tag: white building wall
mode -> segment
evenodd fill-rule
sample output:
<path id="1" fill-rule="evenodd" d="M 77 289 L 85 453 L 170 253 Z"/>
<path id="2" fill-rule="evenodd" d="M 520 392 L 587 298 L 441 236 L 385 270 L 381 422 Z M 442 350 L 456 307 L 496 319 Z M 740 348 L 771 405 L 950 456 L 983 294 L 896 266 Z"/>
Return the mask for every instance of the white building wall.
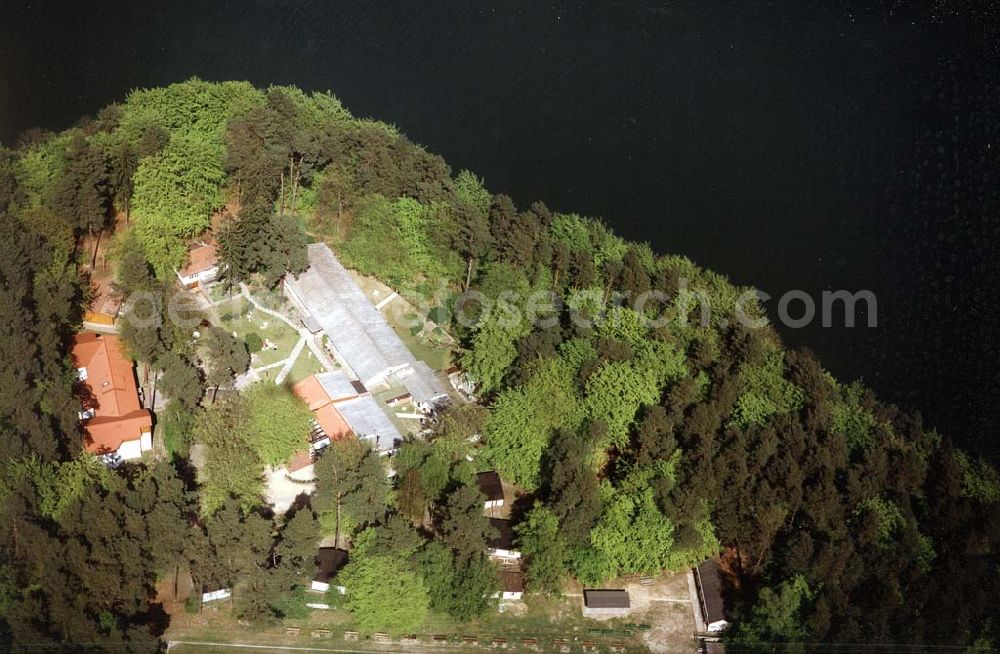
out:
<path id="1" fill-rule="evenodd" d="M 728 628 L 729 624 L 726 620 L 717 620 L 719 621 L 712 622 L 707 625 L 707 629 L 708 633 L 720 633 L 724 631 Z"/>
<path id="2" fill-rule="evenodd" d="M 311 583 L 311 591 L 318 592 L 324 593 L 329 591 L 331 587 L 329 583 L 313 580 Z M 342 595 L 346 594 L 346 588 L 343 586 L 332 586 L 338 593 Z"/>
<path id="3" fill-rule="evenodd" d="M 490 556 L 500 559 L 509 560 L 518 560 L 522 557 L 519 551 L 490 548 L 489 551 Z"/>
<path id="4" fill-rule="evenodd" d="M 125 441 L 121 444 L 116 453 L 119 458 L 123 460 L 132 460 L 140 458 L 143 452 L 141 444 L 141 439 L 135 439 L 137 440 Z"/>
<path id="5" fill-rule="evenodd" d="M 220 590 L 204 593 L 202 596 L 202 603 L 223 599 L 228 599 L 231 595 L 231 589 L 220 589 Z"/>
<path id="6" fill-rule="evenodd" d="M 199 283 L 203 284 L 207 284 L 215 280 L 218 274 L 218 267 L 213 267 L 198 273 L 187 275 L 181 275 L 178 271 L 177 275 L 183 286 L 192 286 Z"/>

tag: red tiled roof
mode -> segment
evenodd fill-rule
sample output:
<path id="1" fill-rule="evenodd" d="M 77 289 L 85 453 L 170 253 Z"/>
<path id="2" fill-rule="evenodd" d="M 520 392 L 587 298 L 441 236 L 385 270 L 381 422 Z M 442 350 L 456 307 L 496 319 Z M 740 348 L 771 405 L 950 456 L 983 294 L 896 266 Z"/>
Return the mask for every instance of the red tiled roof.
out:
<path id="1" fill-rule="evenodd" d="M 217 265 L 217 252 L 215 244 L 199 243 L 191 247 L 188 252 L 188 264 L 178 272 L 183 277 L 197 274 L 213 268 Z"/>
<path id="2" fill-rule="evenodd" d="M 93 410 L 94 416 L 84 423 L 85 443 L 87 450 L 96 453 L 115 451 L 126 441 L 139 439 L 142 432 L 151 430 L 152 422 L 150 412 L 140 406 L 132 362 L 124 355 L 117 336 L 91 333 L 79 333 L 74 339 L 71 354 L 75 367 L 86 369 L 86 380 L 82 381 L 89 395 L 84 398 L 84 409 Z"/>
<path id="3" fill-rule="evenodd" d="M 327 436 L 334 440 L 348 436 L 352 433 L 349 425 L 336 409 L 332 400 L 315 376 L 311 376 L 294 385 L 292 389 L 293 393 L 304 401 L 313 413 L 316 420 Z"/>
<path id="4" fill-rule="evenodd" d="M 352 434 L 350 427 L 335 407 L 334 403 L 314 374 L 292 386 L 292 391 L 295 395 L 304 401 L 312 412 L 316 421 L 330 440 L 339 440 Z M 312 463 L 309 449 L 305 449 L 294 454 L 286 465 L 288 472 L 295 472 L 304 468 Z"/>

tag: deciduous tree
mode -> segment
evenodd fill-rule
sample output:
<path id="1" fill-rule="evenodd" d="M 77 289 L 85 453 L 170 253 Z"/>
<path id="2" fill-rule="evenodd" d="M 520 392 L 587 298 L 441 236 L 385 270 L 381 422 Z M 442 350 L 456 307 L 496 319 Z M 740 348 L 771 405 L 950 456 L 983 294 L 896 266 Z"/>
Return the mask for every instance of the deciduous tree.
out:
<path id="1" fill-rule="evenodd" d="M 252 447 L 266 465 L 277 466 L 288 461 L 293 454 L 306 448 L 313 417 L 306 404 L 286 387 L 259 381 L 243 391 L 247 408 L 246 421 L 240 431 L 245 442 Z"/>
<path id="2" fill-rule="evenodd" d="M 427 590 L 422 578 L 403 561 L 397 558 L 372 554 L 367 550 L 363 538 L 353 549 L 350 561 L 338 575 L 347 591 L 346 606 L 358 628 L 367 631 L 388 631 L 394 633 L 408 633 L 418 628 L 426 619 L 429 602 Z"/>
<path id="3" fill-rule="evenodd" d="M 332 519 L 338 544 L 345 523 L 361 527 L 376 523 L 384 517 L 388 498 L 388 483 L 381 459 L 369 443 L 355 438 L 345 438 L 333 442 L 315 464 L 317 483 L 316 507 L 318 511 L 324 512 Z"/>
<path id="4" fill-rule="evenodd" d="M 540 503 L 536 504 L 515 528 L 519 549 L 524 558 L 525 574 L 525 585 L 529 591 L 561 596 L 564 578 L 567 573 L 566 565 L 567 555 L 565 543 L 561 534 L 557 515 Z"/>

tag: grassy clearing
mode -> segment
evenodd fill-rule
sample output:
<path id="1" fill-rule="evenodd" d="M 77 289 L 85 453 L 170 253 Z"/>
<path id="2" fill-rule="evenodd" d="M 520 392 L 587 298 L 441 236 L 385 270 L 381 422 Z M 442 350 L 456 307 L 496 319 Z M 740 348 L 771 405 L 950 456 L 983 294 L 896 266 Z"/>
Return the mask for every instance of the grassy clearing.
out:
<path id="1" fill-rule="evenodd" d="M 215 303 L 224 299 L 232 299 L 240 297 L 240 290 L 237 288 L 233 288 L 227 291 L 222 283 L 212 285 L 207 289 L 209 298 Z"/>
<path id="2" fill-rule="evenodd" d="M 253 312 L 253 317 L 249 318 L 252 307 L 243 299 L 238 299 L 231 303 L 227 303 L 218 307 L 217 316 L 218 324 L 229 331 L 236 332 L 240 338 L 245 338 L 248 333 L 254 332 L 274 345 L 274 348 L 268 348 L 254 354 L 252 365 L 257 368 L 287 359 L 299 338 L 298 332 L 279 319 L 258 311 Z"/>
<path id="3" fill-rule="evenodd" d="M 383 316 L 416 358 L 427 363 L 433 370 L 443 370 L 451 365 L 451 350 L 444 338 L 438 336 L 433 329 L 425 328 L 423 317 L 419 315 L 407 304 L 402 299 L 397 298 L 383 309 Z"/>
<path id="4" fill-rule="evenodd" d="M 593 641 L 600 652 L 609 652 L 612 643 L 622 643 L 628 652 L 646 652 L 639 630 L 625 626 L 631 623 L 626 619 L 600 622 L 584 618 L 581 613 L 579 596 L 561 599 L 529 598 L 525 614 L 493 613 L 470 623 L 459 623 L 445 615 L 432 613 L 416 635 L 423 649 L 432 646 L 439 637 L 444 637 L 448 650 L 476 651 L 470 647 L 462 647 L 462 638 L 473 638 L 480 645 L 490 647 L 496 637 L 508 640 L 505 649 L 517 651 L 531 651 L 521 639 L 535 639 L 542 650 L 552 651 L 552 641 L 558 639 L 567 640 L 573 654 L 582 654 L 582 641 Z M 392 645 L 375 643 L 371 634 L 361 633 L 358 641 L 344 641 L 344 631 L 353 630 L 348 612 L 336 609 L 312 611 L 308 618 L 290 620 L 265 628 L 250 628 L 238 626 L 226 609 L 220 607 L 197 616 L 175 616 L 166 638 L 173 640 L 240 643 L 267 645 L 279 648 L 301 648 L 308 647 L 364 651 L 393 651 L 400 647 L 411 650 L 401 643 L 397 633 Z M 170 651 L 209 652 L 233 650 L 227 647 L 193 646 L 175 646 Z M 317 639 L 312 637 L 313 630 L 328 630 L 330 637 Z M 290 635 L 285 632 L 286 627 L 299 628 L 299 635 Z"/>
<path id="5" fill-rule="evenodd" d="M 324 371 L 324 367 L 308 347 L 304 347 L 290 370 L 286 378 L 289 383 L 294 384 L 308 377 L 313 374 Z"/>
<path id="6" fill-rule="evenodd" d="M 288 300 L 280 291 L 260 287 L 256 287 L 251 290 L 251 297 L 260 305 L 268 309 L 275 311 L 282 311 L 288 306 Z"/>
<path id="7" fill-rule="evenodd" d="M 159 426 L 167 454 L 170 459 L 175 456 L 183 458 L 187 456 L 187 447 L 183 439 L 182 428 L 178 422 L 169 418 L 165 414 Z"/>

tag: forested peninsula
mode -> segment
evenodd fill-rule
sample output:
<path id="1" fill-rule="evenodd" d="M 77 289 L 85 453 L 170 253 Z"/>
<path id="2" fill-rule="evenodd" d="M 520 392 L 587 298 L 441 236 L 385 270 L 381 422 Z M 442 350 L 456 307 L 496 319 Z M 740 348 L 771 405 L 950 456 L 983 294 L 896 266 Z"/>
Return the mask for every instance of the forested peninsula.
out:
<path id="1" fill-rule="evenodd" d="M 475 475 L 494 470 L 517 493 L 509 513 L 528 598 L 560 597 L 571 587 L 598 587 L 625 576 L 685 570 L 711 558 L 722 562 L 731 627 L 724 637 L 730 644 L 774 648 L 773 642 L 908 643 L 988 648 L 998 644 L 996 599 L 1000 596 L 1000 477 L 992 466 L 923 425 L 918 413 L 882 403 L 861 383 L 836 381 L 808 351 L 787 349 L 772 327 L 748 328 L 732 314 L 747 290 L 686 259 L 621 239 L 598 219 L 552 211 L 541 202 L 522 208 L 469 171 L 454 173 L 444 161 L 385 123 L 355 117 L 330 93 L 196 80 L 138 91 L 61 133 L 30 131 L 13 147 L 0 147 L 0 214 L 12 232 L 0 241 L 0 305 L 4 317 L 0 364 L 0 641 L 18 651 L 42 647 L 71 651 L 160 651 L 172 618 L 164 599 L 186 577 L 200 590 L 229 589 L 232 615 L 250 628 L 302 617 L 318 542 L 330 537 L 350 555 L 325 601 L 361 632 L 415 633 L 438 616 L 469 625 L 496 611 L 497 568 L 486 552 L 493 536 Z M 271 298 L 308 267 L 307 245 L 326 243 L 347 268 L 389 287 L 421 314 L 412 334 L 434 337 L 474 391 L 427 419 L 385 457 L 355 438 L 336 440 L 315 460 L 315 491 L 283 513 L 268 505 L 262 472 L 287 460 L 310 427 L 310 409 L 273 377 L 241 388 L 238 382 L 279 339 L 220 326 L 187 306 L 195 322 L 128 320 L 141 303 L 166 316 L 186 291 L 178 279 L 193 242 L 211 237 L 218 247 L 220 283 L 211 308 L 231 297 Z M 109 466 L 84 448 L 78 371 L 69 352 L 99 292 L 119 300 L 118 338 L 140 368 L 140 383 L 167 400 L 154 406 L 157 447 L 137 460 Z M 548 297 L 551 320 L 531 322 L 522 309 L 526 297 Z M 649 296 L 662 299 L 637 308 L 608 298 Z"/>

